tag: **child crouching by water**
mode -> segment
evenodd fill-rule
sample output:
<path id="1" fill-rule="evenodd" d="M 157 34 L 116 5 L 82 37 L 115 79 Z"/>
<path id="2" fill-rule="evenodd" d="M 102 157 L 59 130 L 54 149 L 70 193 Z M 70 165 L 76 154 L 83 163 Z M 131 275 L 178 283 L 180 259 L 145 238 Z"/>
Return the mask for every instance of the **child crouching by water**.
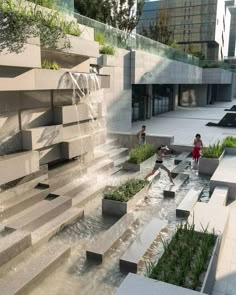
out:
<path id="1" fill-rule="evenodd" d="M 155 174 L 155 173 L 158 169 L 162 169 L 166 171 L 170 180 L 170 182 L 174 185 L 173 179 L 171 173 L 167 167 L 163 165 L 163 159 L 167 157 L 169 157 L 172 155 L 166 155 L 165 153 L 170 150 L 169 149 L 167 146 L 163 145 L 159 146 L 161 147 L 158 147 L 156 152 L 157 156 L 157 157 L 154 168 L 153 168 L 152 172 L 151 172 L 144 178 L 146 179 L 151 176 Z"/>

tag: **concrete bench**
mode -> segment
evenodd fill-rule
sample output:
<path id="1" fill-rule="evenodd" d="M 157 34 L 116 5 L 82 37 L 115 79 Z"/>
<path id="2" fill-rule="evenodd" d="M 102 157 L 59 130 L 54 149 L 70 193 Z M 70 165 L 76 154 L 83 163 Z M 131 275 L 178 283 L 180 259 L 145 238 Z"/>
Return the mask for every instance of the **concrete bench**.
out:
<path id="1" fill-rule="evenodd" d="M 188 217 L 193 208 L 198 200 L 203 190 L 203 187 L 198 187 L 200 188 L 191 188 L 186 195 L 179 205 L 176 209 L 176 216 L 179 217 Z"/>
<path id="2" fill-rule="evenodd" d="M 181 162 L 187 159 L 191 154 L 191 152 L 183 152 L 175 158 L 174 163 L 176 165 L 177 165 Z"/>
<path id="3" fill-rule="evenodd" d="M 1 238 L 0 249 L 0 266 L 1 266 L 6 263 L 31 246 L 31 236 L 29 232 L 21 231 L 16 231 L 12 233 L 11 233 L 3 238 Z M 0 292 L 0 294 L 6 294 L 1 292 Z"/>
<path id="4" fill-rule="evenodd" d="M 171 172 L 172 177 L 175 178 L 178 174 L 183 173 L 186 168 L 190 165 L 190 161 L 188 161 L 184 160 L 180 162 Z"/>
<path id="5" fill-rule="evenodd" d="M 28 293 L 28 289 L 32 286 L 33 283 L 38 282 L 44 278 L 48 273 L 54 271 L 70 254 L 70 247 L 63 245 L 57 244 L 52 246 L 48 246 L 46 250 L 26 261 L 23 266 L 17 268 L 16 270 L 8 272 L 0 281 L 0 294 L 9 295 L 24 294 Z"/>
<path id="6" fill-rule="evenodd" d="M 171 184 L 166 187 L 163 192 L 165 198 L 166 197 L 175 197 L 175 195 L 177 191 L 184 183 L 184 182 L 188 180 L 189 176 L 188 174 L 178 174 L 178 175 L 174 180 L 175 185 L 173 185 Z"/>
<path id="7" fill-rule="evenodd" d="M 26 214 L 23 213 L 25 212 L 21 212 L 18 216 L 14 217 L 13 215 L 13 221 L 7 221 L 7 224 L 5 226 L 6 229 L 13 229 L 17 230 L 18 229 L 32 231 L 41 226 L 50 220 L 54 218 L 63 212 L 67 209 L 71 207 L 72 203 L 72 199 L 64 196 L 61 196 L 51 201 L 47 201 L 45 200 L 28 209 Z"/>
<path id="8" fill-rule="evenodd" d="M 120 268 L 121 272 L 127 273 L 128 272 L 132 272 L 136 273 L 143 262 L 142 259 L 153 243 L 162 229 L 167 225 L 167 222 L 156 218 L 146 225 L 141 233 L 131 245 L 120 259 Z"/>
<path id="9" fill-rule="evenodd" d="M 103 262 L 103 260 L 114 246 L 119 240 L 121 238 L 125 235 L 128 229 L 135 224 L 138 223 L 138 218 L 133 215 L 132 213 L 127 213 L 129 214 L 126 214 L 122 217 L 107 231 L 90 244 L 86 251 L 86 255 L 88 259 L 93 259 L 100 262 Z"/>
<path id="10" fill-rule="evenodd" d="M 226 206 L 228 198 L 229 187 L 220 186 L 216 186 L 211 196 L 209 201 L 209 205 L 219 205 Z"/>

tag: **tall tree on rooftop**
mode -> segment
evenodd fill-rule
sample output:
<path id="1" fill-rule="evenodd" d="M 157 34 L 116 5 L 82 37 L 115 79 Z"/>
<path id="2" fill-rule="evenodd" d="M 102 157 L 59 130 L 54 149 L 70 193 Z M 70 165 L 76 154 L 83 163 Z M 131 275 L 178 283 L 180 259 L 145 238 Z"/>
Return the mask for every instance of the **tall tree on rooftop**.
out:
<path id="1" fill-rule="evenodd" d="M 135 28 L 139 20 L 143 10 L 144 0 L 137 0 L 139 1 L 133 0 L 75 0 L 75 9 L 81 14 L 88 17 L 107 24 L 129 33 Z"/>

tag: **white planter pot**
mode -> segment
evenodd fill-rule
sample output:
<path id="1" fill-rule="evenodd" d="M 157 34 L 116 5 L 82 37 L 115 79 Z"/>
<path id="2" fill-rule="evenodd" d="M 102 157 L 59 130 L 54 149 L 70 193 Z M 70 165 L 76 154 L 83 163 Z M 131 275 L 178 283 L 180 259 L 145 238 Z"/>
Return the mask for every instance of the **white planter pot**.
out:
<path id="1" fill-rule="evenodd" d="M 224 154 L 224 150 L 223 152 L 219 158 L 205 158 L 203 157 L 199 159 L 199 173 L 202 174 L 208 175 L 212 176 L 217 168 L 219 164 L 223 158 Z"/>

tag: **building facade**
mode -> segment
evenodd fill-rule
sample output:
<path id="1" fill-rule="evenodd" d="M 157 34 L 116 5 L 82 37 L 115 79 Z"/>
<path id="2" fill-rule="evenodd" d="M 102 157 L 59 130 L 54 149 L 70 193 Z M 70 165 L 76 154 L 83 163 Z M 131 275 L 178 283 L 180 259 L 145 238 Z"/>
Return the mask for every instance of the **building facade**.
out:
<path id="1" fill-rule="evenodd" d="M 185 51 L 189 51 L 190 46 L 192 50 L 201 52 L 206 60 L 221 60 L 228 55 L 230 24 L 231 14 L 228 8 L 228 1 L 220 0 L 201 0 L 197 1 L 189 0 L 161 0 L 159 1 L 146 2 L 144 6 L 144 10 L 137 28 L 138 33 L 142 34 L 142 27 L 148 29 L 150 24 L 156 21 L 160 16 L 163 11 L 167 12 L 169 16 L 170 27 L 173 33 L 175 42 L 181 45 Z"/>

